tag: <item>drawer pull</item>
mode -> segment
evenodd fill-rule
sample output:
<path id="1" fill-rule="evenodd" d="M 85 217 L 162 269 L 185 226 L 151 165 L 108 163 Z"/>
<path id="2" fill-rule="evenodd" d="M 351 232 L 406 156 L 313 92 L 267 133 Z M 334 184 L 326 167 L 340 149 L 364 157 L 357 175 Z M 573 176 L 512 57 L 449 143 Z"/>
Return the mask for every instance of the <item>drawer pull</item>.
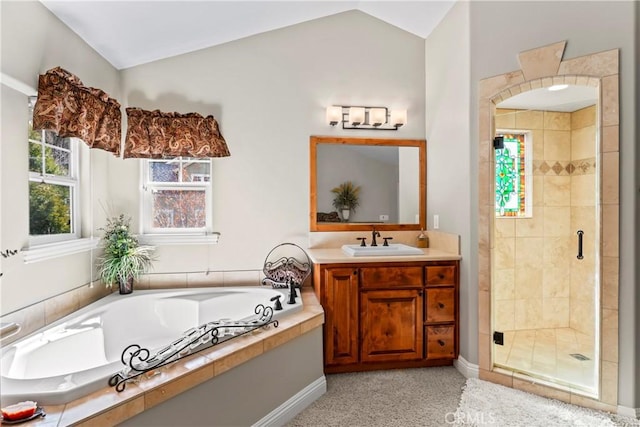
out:
<path id="1" fill-rule="evenodd" d="M 441 279 L 444 279 L 445 278 L 444 274 L 440 273 L 439 273 L 438 277 Z"/>
<path id="2" fill-rule="evenodd" d="M 445 346 L 445 342 L 444 341 L 439 339 L 438 341 L 437 341 L 440 346 Z"/>
<path id="3" fill-rule="evenodd" d="M 441 309 L 445 307 L 445 305 L 443 303 L 439 302 L 438 303 L 438 307 Z"/>

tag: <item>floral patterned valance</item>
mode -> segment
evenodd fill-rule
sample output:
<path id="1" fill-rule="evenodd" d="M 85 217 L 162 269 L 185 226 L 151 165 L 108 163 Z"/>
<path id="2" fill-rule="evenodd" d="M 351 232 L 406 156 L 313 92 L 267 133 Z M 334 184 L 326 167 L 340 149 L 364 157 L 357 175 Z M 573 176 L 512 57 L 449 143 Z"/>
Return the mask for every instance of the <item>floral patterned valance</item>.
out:
<path id="1" fill-rule="evenodd" d="M 158 110 L 148 111 L 137 108 L 127 108 L 128 127 L 125 143 L 124 158 L 167 158 L 181 156 L 197 158 L 226 157 L 230 155 L 226 142 L 219 130 L 218 124 L 213 116 L 204 117 L 197 113 L 180 114 L 175 112 L 167 113 Z"/>
<path id="2" fill-rule="evenodd" d="M 78 77 L 60 67 L 56 67 L 39 76 L 38 96 L 33 113 L 33 129 L 42 129 L 55 131 L 60 137 L 76 137 L 81 139 L 92 148 L 99 148 L 113 153 L 119 157 L 121 140 L 121 122 L 122 118 L 120 104 L 102 90 L 84 86 Z"/>

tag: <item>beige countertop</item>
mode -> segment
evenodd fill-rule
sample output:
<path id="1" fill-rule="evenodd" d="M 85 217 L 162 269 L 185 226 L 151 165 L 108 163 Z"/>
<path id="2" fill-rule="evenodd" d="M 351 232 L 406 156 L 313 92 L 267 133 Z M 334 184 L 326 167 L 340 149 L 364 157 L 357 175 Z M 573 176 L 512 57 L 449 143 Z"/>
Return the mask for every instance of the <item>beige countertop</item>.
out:
<path id="1" fill-rule="evenodd" d="M 324 248 L 322 249 L 308 249 L 306 250 L 313 263 L 319 264 L 340 263 L 365 263 L 388 262 L 434 261 L 441 261 L 460 260 L 461 256 L 457 254 L 431 248 L 422 249 L 423 255 L 389 256 L 350 256 L 346 254 L 339 248 Z"/>

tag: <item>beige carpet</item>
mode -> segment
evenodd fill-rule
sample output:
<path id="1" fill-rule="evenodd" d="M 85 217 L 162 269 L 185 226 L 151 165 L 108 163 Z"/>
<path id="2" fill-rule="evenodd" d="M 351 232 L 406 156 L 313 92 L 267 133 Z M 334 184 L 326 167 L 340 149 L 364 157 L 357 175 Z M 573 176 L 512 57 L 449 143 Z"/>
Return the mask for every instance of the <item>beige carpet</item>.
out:
<path id="1" fill-rule="evenodd" d="M 378 426 L 393 427 L 415 427 L 444 426 L 451 425 L 457 408 L 466 379 L 454 367 L 429 367 L 431 368 L 410 369 L 327 375 L 327 393 L 293 419 L 287 426 L 313 426 L 370 427 Z"/>
<path id="2" fill-rule="evenodd" d="M 525 426 L 530 427 L 640 427 L 640 420 L 624 417 L 614 414 L 585 408 L 532 394 L 474 378 L 469 378 L 466 383 L 461 399 L 460 405 L 455 415 L 455 426 L 510 427 Z"/>

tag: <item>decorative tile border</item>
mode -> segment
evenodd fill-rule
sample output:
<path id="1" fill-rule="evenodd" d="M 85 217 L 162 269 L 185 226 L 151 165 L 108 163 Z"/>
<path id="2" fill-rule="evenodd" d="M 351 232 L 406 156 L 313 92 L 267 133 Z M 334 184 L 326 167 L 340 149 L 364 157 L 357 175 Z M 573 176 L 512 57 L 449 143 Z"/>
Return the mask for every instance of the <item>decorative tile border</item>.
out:
<path id="1" fill-rule="evenodd" d="M 552 160 L 533 161 L 532 164 L 533 175 L 536 176 L 553 175 L 560 176 L 583 175 L 590 175 L 596 173 L 596 160 L 594 156 L 593 158 L 567 161 L 559 160 L 556 161 Z"/>

